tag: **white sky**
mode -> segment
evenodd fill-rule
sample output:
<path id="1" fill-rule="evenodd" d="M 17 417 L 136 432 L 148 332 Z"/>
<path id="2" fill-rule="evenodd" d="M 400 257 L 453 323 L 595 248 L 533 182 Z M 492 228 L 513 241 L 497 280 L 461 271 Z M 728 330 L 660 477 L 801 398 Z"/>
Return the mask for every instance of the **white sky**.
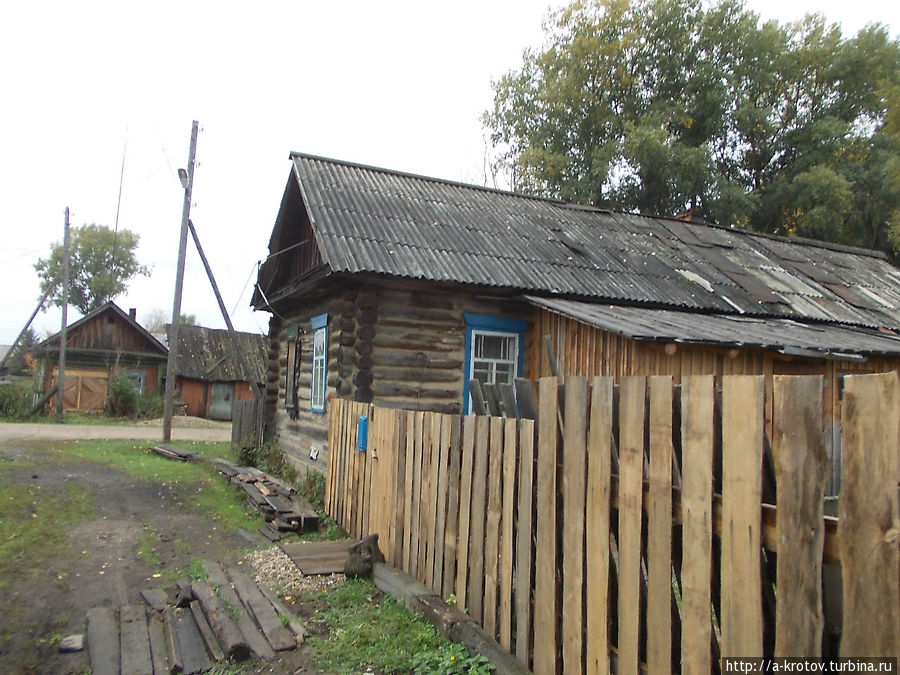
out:
<path id="1" fill-rule="evenodd" d="M 62 238 L 65 206 L 70 207 L 72 224 L 114 224 L 123 150 L 125 167 L 119 226 L 140 234 L 139 261 L 153 267 L 152 277 L 137 279 L 116 302 L 121 308 L 137 307 L 140 321 L 153 309 L 171 314 L 183 193 L 175 171 L 187 163 L 191 120 L 201 121 L 191 216 L 237 330 L 266 332 L 269 315 L 248 309 L 257 261 L 267 256 L 267 244 L 290 168 L 288 152 L 294 150 L 466 182 L 483 183 L 485 142 L 478 116 L 492 104 L 491 80 L 520 65 L 522 49 L 540 45 L 547 8 L 566 4 L 560 0 L 351 1 L 269 0 L 261 3 L 161 1 L 151 3 L 68 1 L 2 3 L 0 7 L 0 300 L 0 344 L 10 344 L 31 314 L 41 293 L 33 263 Z M 787 21 L 818 10 L 851 34 L 873 20 L 887 24 L 895 38 L 900 28 L 900 3 L 865 0 L 749 0 L 748 5 L 764 17 Z M 225 327 L 194 246 L 189 242 L 182 312 L 196 315 L 203 326 Z M 40 336 L 59 330 L 59 311 L 41 313 L 33 325 Z M 70 307 L 70 322 L 80 316 Z"/>

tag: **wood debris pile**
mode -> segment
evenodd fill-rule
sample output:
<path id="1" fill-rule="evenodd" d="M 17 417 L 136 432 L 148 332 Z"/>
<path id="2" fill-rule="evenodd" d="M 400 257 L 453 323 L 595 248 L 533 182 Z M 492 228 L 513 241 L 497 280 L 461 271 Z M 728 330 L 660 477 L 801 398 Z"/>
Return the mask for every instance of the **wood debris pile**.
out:
<path id="1" fill-rule="evenodd" d="M 203 562 L 209 576 L 207 580 L 192 582 L 186 579 L 179 581 L 175 602 L 162 588 L 145 589 L 141 594 L 148 605 L 126 605 L 117 611 L 107 607 L 91 608 L 87 615 L 87 637 L 92 673 L 152 673 L 157 675 L 179 672 L 185 675 L 205 672 L 224 659 L 241 660 L 252 657 L 269 661 L 275 659 L 277 652 L 294 649 L 306 639 L 307 630 L 268 588 L 258 585 L 233 566 L 225 572 L 217 563 Z"/>

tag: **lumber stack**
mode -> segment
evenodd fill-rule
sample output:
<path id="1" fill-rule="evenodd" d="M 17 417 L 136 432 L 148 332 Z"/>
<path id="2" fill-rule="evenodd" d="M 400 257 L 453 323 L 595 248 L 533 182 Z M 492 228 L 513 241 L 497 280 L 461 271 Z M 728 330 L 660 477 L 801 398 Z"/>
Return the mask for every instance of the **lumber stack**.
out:
<path id="1" fill-rule="evenodd" d="M 213 465 L 234 484 L 244 491 L 247 504 L 261 513 L 266 521 L 266 525 L 258 531 L 271 541 L 277 541 L 284 533 L 313 531 L 318 528 L 318 514 L 312 505 L 287 484 L 252 467 L 238 467 L 224 460 L 216 460 Z"/>
<path id="2" fill-rule="evenodd" d="M 227 573 L 217 563 L 203 562 L 209 579 L 192 582 L 182 579 L 177 596 L 160 588 L 146 589 L 141 594 L 146 604 L 128 604 L 117 610 L 107 607 L 91 608 L 87 614 L 87 639 L 92 672 L 96 675 L 144 674 L 159 675 L 178 672 L 188 675 L 209 671 L 217 662 L 226 660 L 239 661 L 252 657 L 269 661 L 276 659 L 276 653 L 296 648 L 307 636 L 306 629 L 268 588 L 259 586 L 236 568 L 229 568 Z"/>

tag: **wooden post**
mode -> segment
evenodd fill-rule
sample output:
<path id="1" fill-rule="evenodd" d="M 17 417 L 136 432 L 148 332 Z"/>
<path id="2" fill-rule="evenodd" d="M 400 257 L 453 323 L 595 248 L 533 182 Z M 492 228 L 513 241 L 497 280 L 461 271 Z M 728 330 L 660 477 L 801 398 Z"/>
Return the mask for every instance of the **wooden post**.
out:
<path id="1" fill-rule="evenodd" d="M 69 208 L 66 206 L 65 213 L 63 255 L 62 303 L 62 312 L 60 338 L 57 383 L 57 417 L 61 423 L 64 417 L 65 371 L 67 332 L 68 289 L 69 279 Z"/>
<path id="2" fill-rule="evenodd" d="M 36 316 L 41 309 L 48 298 L 51 290 L 47 290 L 43 295 L 38 304 L 23 328 L 13 342 L 6 353 L 0 361 L 0 371 L 4 368 L 9 359 L 12 355 L 18 344 L 30 326 Z"/>
<path id="3" fill-rule="evenodd" d="M 189 218 L 188 223 L 188 227 L 204 267 L 224 320 L 229 331 L 233 332 L 234 328 L 231 321 L 221 296 L 211 268 L 200 243 L 200 240 L 191 220 Z"/>
<path id="4" fill-rule="evenodd" d="M 184 189 L 184 197 L 175 287 L 172 316 L 172 329 L 170 333 L 170 343 L 168 347 L 163 425 L 163 442 L 171 442 L 171 432 L 177 359 L 178 355 L 178 344 L 182 294 L 188 228 L 196 150 L 199 123 L 195 120 L 192 124 L 187 172 L 187 183 Z"/>

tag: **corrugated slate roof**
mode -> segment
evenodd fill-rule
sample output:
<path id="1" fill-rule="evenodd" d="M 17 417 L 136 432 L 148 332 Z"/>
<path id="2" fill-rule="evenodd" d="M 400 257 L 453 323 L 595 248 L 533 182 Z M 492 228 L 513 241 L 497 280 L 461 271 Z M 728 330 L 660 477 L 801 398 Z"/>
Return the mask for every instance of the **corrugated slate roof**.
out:
<path id="1" fill-rule="evenodd" d="M 194 326 L 180 325 L 178 332 L 179 345 L 176 372 L 180 376 L 207 381 L 227 382 L 244 381 L 254 383 L 261 383 L 265 381 L 266 358 L 266 339 L 263 335 Z M 171 345 L 172 325 L 166 325 L 167 334 Z"/>
<path id="2" fill-rule="evenodd" d="M 334 273 L 377 273 L 396 277 L 468 284 L 626 304 L 664 306 L 684 311 L 778 317 L 900 329 L 900 272 L 877 253 L 815 242 L 786 240 L 738 230 L 607 211 L 295 153 L 293 168 L 323 263 Z"/>
<path id="3" fill-rule="evenodd" d="M 830 324 L 808 324 L 792 320 L 729 315 L 692 314 L 671 310 L 628 307 L 589 303 L 562 299 L 527 296 L 527 300 L 534 305 L 576 320 L 635 340 L 740 347 L 750 347 L 773 350 L 810 356 L 848 359 L 851 354 L 900 356 L 900 335 L 881 332 L 871 329 L 841 326 Z"/>

